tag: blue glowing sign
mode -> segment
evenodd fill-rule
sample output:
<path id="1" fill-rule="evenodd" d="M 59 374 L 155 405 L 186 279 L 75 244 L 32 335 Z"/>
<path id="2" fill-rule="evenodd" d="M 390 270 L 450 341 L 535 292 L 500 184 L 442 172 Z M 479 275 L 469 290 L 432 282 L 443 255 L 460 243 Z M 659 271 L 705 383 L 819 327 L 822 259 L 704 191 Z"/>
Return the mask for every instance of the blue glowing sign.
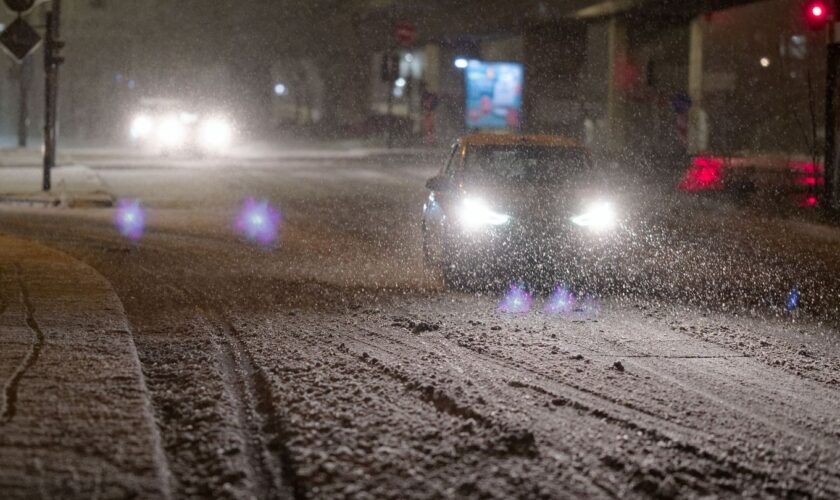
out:
<path id="1" fill-rule="evenodd" d="M 524 69 L 522 64 L 516 63 L 499 63 L 470 60 L 465 71 L 466 89 L 466 128 L 481 129 L 519 129 L 521 122 L 522 96 L 524 80 Z"/>

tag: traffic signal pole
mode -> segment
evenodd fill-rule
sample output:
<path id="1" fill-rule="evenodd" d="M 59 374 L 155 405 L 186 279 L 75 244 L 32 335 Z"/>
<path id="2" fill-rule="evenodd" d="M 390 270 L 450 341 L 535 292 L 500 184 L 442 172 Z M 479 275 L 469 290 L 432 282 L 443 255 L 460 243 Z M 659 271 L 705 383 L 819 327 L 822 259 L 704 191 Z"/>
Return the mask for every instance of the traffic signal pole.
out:
<path id="1" fill-rule="evenodd" d="M 26 148 L 28 144 L 29 122 L 29 91 L 32 77 L 32 56 L 27 55 L 21 62 L 18 68 L 19 103 L 18 108 L 18 120 L 17 124 L 18 148 Z"/>
<path id="2" fill-rule="evenodd" d="M 825 145 L 824 168 L 823 174 L 824 182 L 823 204 L 826 211 L 831 212 L 835 211 L 837 200 L 837 170 L 838 164 L 837 132 L 838 70 L 840 70 L 840 44 L 834 41 L 834 30 L 830 28 L 830 39 L 827 49 L 827 65 L 825 109 Z"/>
<path id="3" fill-rule="evenodd" d="M 837 215 L 838 187 L 837 173 L 838 169 L 838 138 L 837 127 L 838 88 L 840 81 L 840 45 L 836 38 L 837 7 L 834 0 L 809 0 L 803 4 L 804 23 L 813 31 L 823 31 L 827 34 L 826 57 L 825 130 L 823 177 L 823 189 L 821 203 L 824 212 L 830 217 Z"/>
<path id="4" fill-rule="evenodd" d="M 58 99 L 58 87 L 59 67 L 63 60 L 58 53 L 64 44 L 59 39 L 60 32 L 61 0 L 53 0 L 51 9 L 46 16 L 45 65 L 46 82 L 45 87 L 45 115 L 44 138 L 43 175 L 43 191 L 51 191 L 51 171 L 56 162 Z"/>

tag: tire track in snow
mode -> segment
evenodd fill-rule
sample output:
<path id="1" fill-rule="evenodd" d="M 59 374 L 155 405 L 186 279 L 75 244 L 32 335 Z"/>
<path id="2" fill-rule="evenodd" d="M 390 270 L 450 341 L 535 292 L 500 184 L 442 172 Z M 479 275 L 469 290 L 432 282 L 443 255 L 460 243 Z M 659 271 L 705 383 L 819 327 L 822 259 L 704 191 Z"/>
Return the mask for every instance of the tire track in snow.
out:
<path id="1" fill-rule="evenodd" d="M 532 457 L 536 455 L 536 446 L 533 433 L 527 429 L 510 428 L 501 422 L 486 416 L 469 405 L 462 404 L 455 398 L 431 384 L 425 384 L 402 370 L 386 366 L 369 356 L 357 355 L 345 347 L 344 351 L 353 355 L 362 362 L 377 369 L 403 385 L 407 391 L 417 394 L 420 400 L 434 406 L 436 410 L 463 420 L 472 420 L 486 428 L 499 432 L 502 436 L 501 441 L 505 442 L 511 455 L 517 455 L 527 457 Z M 343 332 L 345 336 L 376 350 L 383 352 L 388 352 L 379 346 L 364 341 L 350 334 Z"/>
<path id="2" fill-rule="evenodd" d="M 562 380 L 557 380 L 534 368 L 509 363 L 502 358 L 458 343 L 458 347 L 470 351 L 479 357 L 495 366 L 494 372 L 507 380 L 509 385 L 515 388 L 530 390 L 561 401 L 563 406 L 568 406 L 608 422 L 632 433 L 641 432 L 645 437 L 653 442 L 670 443 L 677 451 L 695 456 L 699 460 L 713 464 L 714 469 L 722 474 L 730 470 L 752 478 L 753 482 L 761 484 L 774 478 L 772 472 L 749 466 L 746 462 L 727 458 L 725 453 L 716 453 L 681 439 L 679 435 L 696 434 L 698 430 L 641 410 L 610 397 Z M 536 384 L 519 382 L 522 372 L 526 372 L 526 379 L 536 376 L 556 386 L 568 388 L 558 393 Z M 366 333 L 373 334 L 411 350 L 418 350 L 418 348 L 391 335 L 368 328 L 362 328 Z M 376 347 L 374 343 L 349 335 L 363 344 Z M 452 345 L 444 345 L 438 342 L 443 349 L 448 349 L 450 354 L 454 353 Z M 631 415 L 626 415 L 626 410 L 630 410 Z M 634 418 L 634 413 L 643 418 Z M 390 351 L 379 347 L 384 352 Z"/>
<path id="3" fill-rule="evenodd" d="M 245 433 L 246 452 L 250 466 L 257 476 L 256 481 L 258 491 L 252 492 L 260 498 L 306 498 L 296 478 L 289 451 L 285 444 L 286 437 L 280 416 L 273 404 L 271 389 L 265 377 L 256 366 L 246 350 L 233 324 L 219 310 L 199 308 L 202 313 L 215 327 L 220 336 L 220 363 L 223 369 L 224 382 L 234 400 L 234 406 L 239 418 L 239 426 Z M 271 436 L 271 440 L 266 440 L 266 435 Z"/>
<path id="4" fill-rule="evenodd" d="M 543 385 L 528 384 L 530 389 L 554 394 L 544 387 L 545 383 L 557 387 L 567 387 L 575 392 L 560 391 L 559 396 L 566 396 L 574 405 L 582 404 L 588 407 L 593 414 L 611 420 L 629 430 L 642 432 L 663 441 L 672 443 L 682 451 L 690 453 L 701 459 L 713 461 L 721 466 L 765 482 L 776 480 L 776 472 L 752 466 L 750 456 L 742 450 L 731 447 L 716 451 L 702 448 L 685 440 L 680 435 L 695 434 L 703 429 L 687 426 L 680 422 L 676 422 L 586 387 L 554 377 L 545 372 L 539 358 L 534 355 L 518 358 L 526 364 L 512 364 L 500 356 L 477 349 L 459 341 L 458 345 L 488 359 L 493 359 L 500 365 L 514 371 L 524 371 L 543 380 Z M 739 413 L 742 417 L 756 419 L 772 428 L 795 439 L 802 439 L 802 436 L 778 423 L 771 423 L 768 416 L 760 415 L 751 415 L 750 411 L 735 404 L 715 397 L 710 393 L 708 401 L 715 402 L 719 399 L 722 408 Z M 831 488 L 835 494 L 840 492 L 840 475 L 823 465 L 810 463 L 809 468 L 820 470 L 824 479 L 832 479 Z M 677 380 L 664 370 L 638 364 L 630 359 L 629 364 L 664 380 L 677 385 Z M 684 381 L 678 385 L 691 392 L 704 396 L 703 391 L 687 386 Z M 676 358 L 675 363 L 686 363 L 688 359 Z M 633 418 L 633 412 L 643 418 Z M 627 416 L 625 410 L 630 410 L 631 414 Z M 795 494 L 797 489 L 790 492 Z"/>
<path id="5" fill-rule="evenodd" d="M 436 410 L 460 419 L 471 420 L 488 429 L 499 433 L 501 441 L 506 444 L 509 454 L 525 458 L 538 459 L 540 455 L 540 446 L 532 430 L 508 425 L 494 416 L 488 417 L 467 403 L 459 402 L 457 397 L 453 397 L 433 383 L 424 381 L 392 366 L 388 366 L 371 357 L 356 353 L 341 343 L 338 349 L 355 357 L 359 360 L 385 374 L 404 386 L 408 392 L 415 393 L 421 400 L 434 406 Z M 592 487 L 609 497 L 620 496 L 619 490 L 614 486 L 592 477 L 581 471 L 573 476 L 574 480 Z M 406 357 L 380 345 L 365 340 L 343 329 L 332 327 L 333 331 L 340 333 L 341 338 L 350 340 L 380 353 L 389 355 L 396 360 Z M 557 453 L 557 450 L 547 449 L 550 456 L 569 455 L 572 450 Z M 420 351 L 416 347 L 397 341 L 396 343 L 410 350 Z M 377 333 L 369 330 L 362 328 L 366 333 Z"/>
<path id="6" fill-rule="evenodd" d="M 4 314 L 8 306 L 8 302 L 3 292 L 3 288 L 4 287 L 0 286 L 0 317 Z M 2 279 L 5 269 L 0 266 L 0 279 Z"/>
<path id="7" fill-rule="evenodd" d="M 827 437 L 832 437 L 830 433 L 821 433 L 817 430 L 795 430 L 787 422 L 780 420 L 777 411 L 758 411 L 755 406 L 749 406 L 747 400 L 723 397 L 723 391 L 714 391 L 702 388 L 698 382 L 698 376 L 716 381 L 708 386 L 719 388 L 732 383 L 732 377 L 745 377 L 743 365 L 741 369 L 735 372 L 725 373 L 707 369 L 693 375 L 679 376 L 677 371 L 663 369 L 655 363 L 646 363 L 646 359 L 669 359 L 675 367 L 680 367 L 690 371 L 696 370 L 692 360 L 705 360 L 713 363 L 710 367 L 718 365 L 717 361 L 739 360 L 749 362 L 754 356 L 734 352 L 730 355 L 723 354 L 715 355 L 660 356 L 648 354 L 634 342 L 623 342 L 603 334 L 600 339 L 608 344 L 625 349 L 626 353 L 611 355 L 588 354 L 590 358 L 609 357 L 618 357 L 629 360 L 628 365 L 645 372 L 666 383 L 669 387 L 681 389 L 684 393 L 690 393 L 712 403 L 721 408 L 739 414 L 744 418 L 758 421 L 764 426 L 788 435 L 797 440 L 819 441 Z M 619 331 L 639 331 L 641 326 L 627 317 L 623 317 L 615 328 Z M 579 338 L 587 349 L 598 350 L 597 344 Z M 791 405 L 807 406 L 808 401 L 792 398 Z M 748 396 L 766 396 L 763 391 Z M 726 364 L 719 364 L 721 370 L 727 371 Z M 758 380 L 761 374 L 757 374 L 752 380 Z M 772 366 L 766 372 L 772 373 Z M 724 346 L 728 351 L 732 348 Z M 768 406 L 762 405 L 762 410 Z"/>
<path id="8" fill-rule="evenodd" d="M 196 289 L 176 283 L 140 264 L 139 269 L 155 278 L 165 287 L 175 292 L 188 302 L 194 304 L 198 312 L 212 327 L 216 334 L 219 367 L 222 373 L 222 381 L 237 417 L 236 430 L 242 433 L 244 451 L 256 491 L 249 492 L 256 498 L 283 498 L 306 499 L 306 494 L 297 478 L 286 442 L 287 438 L 281 416 L 274 405 L 270 387 L 265 376 L 255 364 L 239 337 L 239 333 L 232 323 L 210 297 Z"/>
<path id="9" fill-rule="evenodd" d="M 16 416 L 18 396 L 21 381 L 26 372 L 34 366 L 37 361 L 44 346 L 45 338 L 34 316 L 34 308 L 31 302 L 28 291 L 24 283 L 20 266 L 15 267 L 20 296 L 20 300 L 25 313 L 25 323 L 34 336 L 29 352 L 7 382 L 4 388 L 3 410 L 0 416 L 0 425 L 10 421 Z"/>
<path id="10" fill-rule="evenodd" d="M 294 320 L 289 330 L 306 348 L 291 351 L 302 359 L 311 360 L 324 353 L 329 353 L 331 360 L 341 367 L 356 365 L 365 373 L 369 373 L 373 378 L 354 375 L 346 376 L 356 371 L 345 372 L 344 376 L 333 373 L 329 379 L 349 382 L 351 386 L 384 391 L 392 397 L 378 403 L 377 408 L 383 411 L 392 411 L 392 404 L 402 408 L 407 405 L 415 409 L 411 410 L 413 416 L 434 415 L 438 418 L 459 420 L 469 437 L 462 437 L 456 446 L 462 446 L 455 460 L 460 462 L 470 457 L 478 463 L 486 464 L 478 468 L 494 468 L 501 463 L 527 464 L 522 466 L 542 482 L 542 486 L 556 491 L 556 483 L 561 483 L 566 494 L 558 498 L 602 498 L 619 496 L 619 488 L 591 477 L 576 464 L 557 458 L 573 455 L 567 451 L 559 454 L 550 449 L 542 450 L 538 447 L 532 429 L 503 417 L 495 412 L 484 411 L 471 401 L 434 380 L 428 380 L 401 366 L 399 360 L 410 359 L 412 364 L 423 367 L 411 353 L 398 354 L 379 344 L 366 342 L 340 325 L 320 321 L 314 324 Z M 428 439 L 431 446 L 440 439 L 445 444 L 447 440 L 436 433 L 445 427 L 431 427 L 435 430 Z M 387 427 L 364 429 L 388 434 L 395 431 L 389 426 L 400 427 L 395 423 L 390 423 Z M 463 476 L 474 479 L 487 471 L 479 470 Z M 433 468 L 426 471 L 432 478 L 439 470 Z M 361 405 L 363 397 L 353 393 Z M 422 421 L 431 426 L 432 419 Z M 407 449 L 412 448 L 410 443 L 404 443 Z M 382 381 L 385 385 L 377 384 L 376 380 Z M 531 484 L 536 490 L 539 485 Z"/>
<path id="11" fill-rule="evenodd" d="M 228 318 L 207 295 L 191 287 L 170 282 L 166 285 L 179 291 L 193 303 L 206 305 L 197 307 L 202 316 L 211 323 L 219 336 L 219 360 L 223 375 L 223 381 L 239 418 L 238 427 L 243 434 L 249 465 L 256 476 L 255 481 L 259 490 L 256 495 L 261 498 L 306 498 L 305 494 L 296 477 L 289 451 L 285 444 L 286 438 L 280 415 L 274 406 L 270 388 L 264 375 L 256 366 L 239 337 L 239 333 Z M 264 438 L 266 434 L 272 437 L 269 441 Z"/>

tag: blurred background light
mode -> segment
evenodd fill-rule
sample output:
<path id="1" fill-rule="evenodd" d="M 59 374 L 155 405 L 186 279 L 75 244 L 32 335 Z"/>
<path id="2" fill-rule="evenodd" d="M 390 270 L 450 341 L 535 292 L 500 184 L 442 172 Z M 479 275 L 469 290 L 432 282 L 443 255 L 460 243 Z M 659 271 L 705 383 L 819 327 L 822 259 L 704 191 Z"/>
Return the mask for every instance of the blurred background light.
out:
<path id="1" fill-rule="evenodd" d="M 118 200 L 114 219 L 114 223 L 122 235 L 132 240 L 138 240 L 143 236 L 145 225 L 145 214 L 143 209 L 139 200 Z"/>
<path id="2" fill-rule="evenodd" d="M 545 304 L 544 308 L 544 312 L 550 314 L 567 314 L 575 310 L 576 304 L 576 299 L 573 293 L 565 287 L 561 285 L 556 287 Z"/>
<path id="3" fill-rule="evenodd" d="M 244 203 L 235 221 L 235 227 L 237 231 L 251 241 L 264 245 L 270 245 L 277 242 L 281 219 L 281 213 L 269 204 L 267 200 L 258 201 L 252 198 L 248 198 Z"/>
<path id="4" fill-rule="evenodd" d="M 502 312 L 515 314 L 520 313 L 526 313 L 530 311 L 533 301 L 533 297 L 522 287 L 518 285 L 512 285 L 499 304 L 498 310 Z"/>

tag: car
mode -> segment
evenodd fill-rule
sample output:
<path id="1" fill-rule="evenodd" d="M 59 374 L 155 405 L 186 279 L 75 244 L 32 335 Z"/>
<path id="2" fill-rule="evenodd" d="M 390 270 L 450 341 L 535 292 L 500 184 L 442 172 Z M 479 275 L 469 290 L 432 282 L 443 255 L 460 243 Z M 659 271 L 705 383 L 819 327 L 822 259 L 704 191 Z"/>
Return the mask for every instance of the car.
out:
<path id="1" fill-rule="evenodd" d="M 221 155 L 231 148 L 235 130 L 229 118 L 218 112 L 198 112 L 176 99 L 160 98 L 149 98 L 141 100 L 137 113 L 132 118 L 129 128 L 129 138 L 135 146 L 154 153 L 166 155 L 183 153 L 205 155 Z"/>
<path id="2" fill-rule="evenodd" d="M 504 286 L 513 281 L 526 281 L 536 286 L 569 283 L 608 267 L 608 262 L 621 243 L 623 221 L 615 194 L 597 172 L 590 152 L 576 141 L 562 136 L 510 134 L 472 134 L 461 137 L 454 143 L 445 163 L 437 175 L 427 181 L 428 196 L 422 211 L 423 252 L 427 266 L 438 271 L 449 286 Z"/>

